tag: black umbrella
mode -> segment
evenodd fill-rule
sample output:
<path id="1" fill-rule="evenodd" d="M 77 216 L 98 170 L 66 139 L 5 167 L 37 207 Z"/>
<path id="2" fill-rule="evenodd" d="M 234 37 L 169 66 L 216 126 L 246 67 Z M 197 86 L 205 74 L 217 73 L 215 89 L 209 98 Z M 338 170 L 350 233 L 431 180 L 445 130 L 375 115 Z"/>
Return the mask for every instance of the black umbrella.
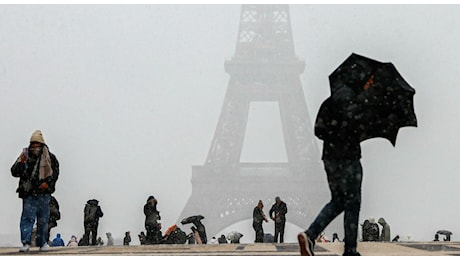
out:
<path id="1" fill-rule="evenodd" d="M 205 218 L 201 215 L 194 215 L 196 216 L 191 216 L 186 218 L 181 221 L 181 224 L 186 225 L 184 224 L 195 223 L 200 220 L 203 219 Z"/>
<path id="2" fill-rule="evenodd" d="M 451 231 L 445 230 L 439 230 L 438 229 L 437 234 L 445 235 L 449 235 L 449 236 L 453 234 Z"/>
<path id="3" fill-rule="evenodd" d="M 352 90 L 356 93 L 356 98 L 353 102 L 359 108 L 353 117 L 358 122 L 352 132 L 357 139 L 361 141 L 376 137 L 382 137 L 388 139 L 394 146 L 399 128 L 406 126 L 417 126 L 417 122 L 413 106 L 413 98 L 415 91 L 402 77 L 398 72 L 392 63 L 384 63 L 359 55 L 352 53 L 329 77 L 331 92 L 331 97 L 324 101 L 318 114 L 315 127 L 315 134 L 321 139 L 326 138 L 323 132 L 317 131 L 316 127 L 323 125 L 324 129 L 331 134 L 337 134 L 328 130 L 335 127 L 337 131 L 338 126 L 334 125 L 334 120 L 329 119 L 331 113 L 337 109 L 332 102 L 333 97 L 341 95 L 345 86 Z M 341 124 L 341 128 L 342 126 L 351 124 Z"/>

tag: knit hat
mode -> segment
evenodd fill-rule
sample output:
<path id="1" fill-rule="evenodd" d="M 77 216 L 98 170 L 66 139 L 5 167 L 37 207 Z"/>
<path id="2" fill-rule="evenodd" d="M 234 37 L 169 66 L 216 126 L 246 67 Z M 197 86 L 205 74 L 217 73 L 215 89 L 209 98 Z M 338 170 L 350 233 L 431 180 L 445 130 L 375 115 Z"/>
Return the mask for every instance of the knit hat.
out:
<path id="1" fill-rule="evenodd" d="M 32 142 L 36 142 L 40 143 L 45 144 L 45 142 L 41 131 L 40 130 L 36 130 L 32 135 L 30 139 L 31 144 Z"/>

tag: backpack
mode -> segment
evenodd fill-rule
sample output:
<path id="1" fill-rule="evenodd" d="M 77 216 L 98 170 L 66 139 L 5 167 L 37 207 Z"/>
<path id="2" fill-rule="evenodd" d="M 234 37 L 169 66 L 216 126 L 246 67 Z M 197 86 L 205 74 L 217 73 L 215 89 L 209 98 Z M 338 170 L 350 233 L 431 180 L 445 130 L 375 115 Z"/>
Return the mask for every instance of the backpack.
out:
<path id="1" fill-rule="evenodd" d="M 84 215 L 84 221 L 85 223 L 94 222 L 97 218 L 97 207 L 98 206 L 94 205 L 87 204 L 86 206 L 85 204 Z"/>

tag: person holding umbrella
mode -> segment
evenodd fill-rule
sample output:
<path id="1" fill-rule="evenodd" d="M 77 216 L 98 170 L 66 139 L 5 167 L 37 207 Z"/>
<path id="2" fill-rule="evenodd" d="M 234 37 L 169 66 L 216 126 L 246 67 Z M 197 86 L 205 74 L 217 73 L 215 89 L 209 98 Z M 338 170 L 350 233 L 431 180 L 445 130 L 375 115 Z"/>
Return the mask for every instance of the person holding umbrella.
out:
<path id="1" fill-rule="evenodd" d="M 412 99 L 415 92 L 402 78 L 391 63 L 381 63 L 353 53 L 329 77 L 332 95 L 322 103 L 315 124 L 315 135 L 324 141 L 322 157 L 332 197 L 329 203 L 324 206 L 308 229 L 298 234 L 298 239 L 301 255 L 312 256 L 316 239 L 330 222 L 334 220 L 340 213 L 344 212 L 344 256 L 359 256 L 357 245 L 358 224 L 361 200 L 361 188 L 363 173 L 362 167 L 360 162 L 361 152 L 360 142 L 369 138 L 380 137 L 387 138 L 394 146 L 399 128 L 405 126 L 416 126 L 416 122 Z"/>

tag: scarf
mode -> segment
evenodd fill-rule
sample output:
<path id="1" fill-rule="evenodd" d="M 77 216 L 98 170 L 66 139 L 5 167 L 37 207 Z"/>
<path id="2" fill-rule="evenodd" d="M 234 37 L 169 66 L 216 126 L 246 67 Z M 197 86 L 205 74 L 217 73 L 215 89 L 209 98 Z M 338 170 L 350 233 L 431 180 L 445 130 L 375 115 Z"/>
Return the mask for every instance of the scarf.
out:
<path id="1" fill-rule="evenodd" d="M 40 180 L 44 179 L 52 175 L 53 171 L 51 165 L 51 160 L 48 148 L 45 144 L 43 147 L 42 153 L 40 158 L 39 177 Z M 21 157 L 23 153 L 22 151 L 16 162 L 17 163 L 21 162 Z M 35 172 L 37 167 L 36 163 L 33 172 Z M 26 170 L 27 168 L 27 163 L 26 165 Z"/>
<path id="2" fill-rule="evenodd" d="M 45 144 L 43 147 L 43 149 L 42 154 L 40 160 L 39 174 L 39 178 L 40 180 L 45 179 L 53 174 L 53 171 L 51 165 L 51 160 L 48 148 Z"/>

